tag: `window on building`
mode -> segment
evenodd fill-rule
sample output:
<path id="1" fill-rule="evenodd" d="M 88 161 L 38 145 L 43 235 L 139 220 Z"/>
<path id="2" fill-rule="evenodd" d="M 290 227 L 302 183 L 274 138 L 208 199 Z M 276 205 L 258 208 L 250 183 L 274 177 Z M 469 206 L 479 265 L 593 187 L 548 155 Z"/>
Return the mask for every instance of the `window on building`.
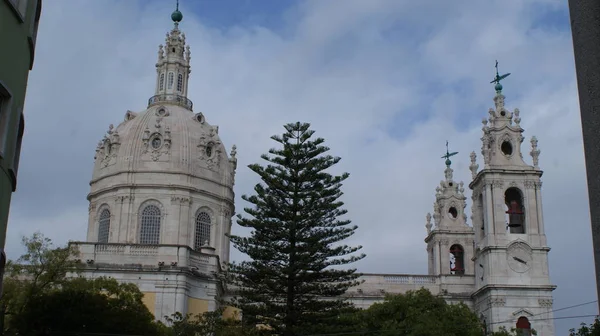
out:
<path id="1" fill-rule="evenodd" d="M 174 80 L 174 76 L 173 72 L 169 72 L 168 76 L 167 89 L 172 89 L 173 87 Z"/>
<path id="2" fill-rule="evenodd" d="M 108 243 L 109 238 L 110 222 L 110 217 L 111 215 L 109 210 L 107 209 L 103 209 L 100 213 L 98 223 L 98 242 L 101 243 Z"/>
<path id="3" fill-rule="evenodd" d="M 164 81 L 165 77 L 164 73 L 161 73 L 159 83 L 159 89 L 161 92 L 164 88 Z"/>
<path id="4" fill-rule="evenodd" d="M 20 160 L 20 156 L 24 131 L 25 124 L 24 117 L 23 113 L 21 111 L 20 116 L 19 125 L 17 137 L 15 144 L 15 146 L 11 170 L 14 175 L 15 182 L 18 174 L 18 169 Z M 14 187 L 16 190 L 16 182 Z"/>
<path id="5" fill-rule="evenodd" d="M 153 204 L 145 205 L 140 213 L 140 244 L 159 244 L 160 238 L 161 216 L 161 212 L 158 206 Z"/>
<path id="6" fill-rule="evenodd" d="M 454 275 L 465 275 L 464 262 L 464 249 L 460 244 L 455 244 L 450 247 L 449 253 L 450 251 L 450 273 Z"/>
<path id="7" fill-rule="evenodd" d="M 178 92 L 182 92 L 183 84 L 183 76 L 182 74 L 178 74 L 177 90 Z"/>
<path id="8" fill-rule="evenodd" d="M 197 250 L 203 246 L 207 246 L 210 244 L 211 222 L 211 218 L 209 214 L 205 212 L 199 212 L 196 217 L 195 226 L 195 237 L 194 248 Z"/>
<path id="9" fill-rule="evenodd" d="M 7 139 L 9 133 L 10 113 L 10 109 L 11 95 L 6 87 L 4 87 L 0 82 L 0 157 L 4 157 L 6 153 L 6 149 Z"/>
<path id="10" fill-rule="evenodd" d="M 25 21 L 26 14 L 27 10 L 28 0 L 8 0 L 8 2 L 19 15 L 21 20 L 21 21 Z"/>

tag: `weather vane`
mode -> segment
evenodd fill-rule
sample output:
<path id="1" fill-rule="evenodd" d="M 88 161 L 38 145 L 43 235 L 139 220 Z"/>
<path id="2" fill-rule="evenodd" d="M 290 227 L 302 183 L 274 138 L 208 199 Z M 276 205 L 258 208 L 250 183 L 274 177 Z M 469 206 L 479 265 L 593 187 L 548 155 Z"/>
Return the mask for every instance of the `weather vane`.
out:
<path id="1" fill-rule="evenodd" d="M 499 93 L 501 92 L 502 88 L 502 86 L 500 82 L 502 80 L 509 76 L 512 73 L 507 73 L 503 75 L 499 75 L 498 68 L 498 63 L 497 59 L 495 64 L 496 74 L 494 80 L 489 83 L 496 83 L 495 88 L 496 92 Z"/>
<path id="2" fill-rule="evenodd" d="M 448 166 L 452 165 L 451 164 L 450 157 L 454 156 L 455 155 L 459 153 L 457 152 L 453 152 L 451 153 L 450 154 L 448 145 L 449 147 L 448 141 L 446 141 L 446 147 L 447 149 L 446 154 L 441 157 L 441 158 L 446 159 L 445 164 Z"/>

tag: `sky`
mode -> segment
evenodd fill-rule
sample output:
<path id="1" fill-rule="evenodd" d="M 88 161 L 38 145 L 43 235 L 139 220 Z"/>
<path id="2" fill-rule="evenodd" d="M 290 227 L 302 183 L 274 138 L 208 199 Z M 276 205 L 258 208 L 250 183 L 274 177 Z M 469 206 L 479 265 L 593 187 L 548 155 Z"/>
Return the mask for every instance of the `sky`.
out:
<path id="1" fill-rule="evenodd" d="M 332 154 L 343 158 L 332 173 L 351 173 L 343 188 L 348 217 L 360 228 L 348 243 L 362 245 L 367 257 L 356 265 L 361 272 L 376 273 L 427 274 L 425 214 L 432 211 L 436 187 L 443 178 L 445 143 L 459 153 L 453 160 L 455 179 L 470 183 L 469 153 L 474 150 L 481 158 L 481 121 L 493 105 L 494 60 L 499 60 L 500 71 L 513 73 L 503 82 L 507 108 L 520 108 L 525 138 L 523 149 L 525 160 L 530 163 L 529 140 L 534 134 L 539 140 L 546 234 L 552 250 L 549 254 L 551 279 L 558 287 L 554 293 L 554 309 L 590 302 L 596 298 L 581 128 L 567 2 L 559 0 L 417 1 L 387 0 L 322 0 L 314 1 L 268 0 L 180 0 L 184 19 L 180 26 L 193 53 L 189 97 L 211 125 L 219 125 L 219 135 L 227 148 L 238 145 L 238 170 L 235 189 L 238 213 L 244 205 L 240 195 L 250 193 L 258 178 L 246 167 L 275 144 L 268 137 L 283 132 L 282 124 L 295 121 L 310 122 L 317 136 L 325 138 Z M 172 26 L 170 17 L 175 1 L 157 0 L 44 0 L 34 67 L 30 74 L 25 110 L 26 124 L 17 189 L 12 202 L 6 248 L 9 258 L 17 258 L 22 252 L 20 238 L 39 230 L 58 244 L 86 238 L 88 210 L 87 199 L 96 145 L 111 124 L 119 124 L 127 110 L 143 111 L 154 90 L 157 49 Z M 556 312 L 557 318 L 598 313 L 596 303 Z M 556 319 L 558 336 L 588 319 Z M 234 224 L 233 234 L 242 230 Z"/>

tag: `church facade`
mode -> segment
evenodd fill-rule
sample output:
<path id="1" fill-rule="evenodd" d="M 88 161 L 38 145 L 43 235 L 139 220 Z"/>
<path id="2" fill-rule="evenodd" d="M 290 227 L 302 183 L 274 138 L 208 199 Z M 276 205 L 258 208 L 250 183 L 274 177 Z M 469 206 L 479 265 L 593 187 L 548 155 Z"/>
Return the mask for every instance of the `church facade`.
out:
<path id="1" fill-rule="evenodd" d="M 219 137 L 219 127 L 209 124 L 203 113 L 194 113 L 192 101 L 187 98 L 191 53 L 179 26 L 183 15 L 177 10 L 171 15 L 175 27 L 167 34 L 165 44 L 159 46 L 156 68 L 155 92 L 144 111 L 138 112 L 127 111 L 118 127 L 111 126 L 97 146 L 89 196 L 89 222 L 86 242 L 72 242 L 78 249 L 85 277 L 110 276 L 120 281 L 136 283 L 144 294 L 144 302 L 159 321 L 176 312 L 196 314 L 217 309 L 220 301 L 228 295 L 223 279 L 224 265 L 229 261 L 230 243 L 226 235 L 231 231 L 234 202 L 234 186 L 237 163 L 235 146 L 228 152 Z M 494 107 L 483 122 L 482 152 L 484 166 L 479 170 L 475 152 L 471 153 L 472 226 L 467 224 L 465 184 L 454 180 L 450 161 L 451 153 L 447 153 L 445 177 L 436 189 L 433 213 L 426 216 L 428 275 L 380 274 L 365 274 L 361 285 L 349 290 L 346 295 L 356 306 L 366 308 L 389 293 L 400 293 L 424 287 L 452 302 L 464 302 L 475 310 L 490 331 L 505 327 L 533 328 L 543 335 L 554 335 L 552 315 L 552 286 L 548 271 L 548 253 L 542 213 L 540 170 L 538 166 L 539 151 L 535 137 L 531 138 L 532 166 L 523 161 L 521 144 L 524 140 L 518 108 L 511 112 L 505 108 L 501 84 L 497 81 Z"/>

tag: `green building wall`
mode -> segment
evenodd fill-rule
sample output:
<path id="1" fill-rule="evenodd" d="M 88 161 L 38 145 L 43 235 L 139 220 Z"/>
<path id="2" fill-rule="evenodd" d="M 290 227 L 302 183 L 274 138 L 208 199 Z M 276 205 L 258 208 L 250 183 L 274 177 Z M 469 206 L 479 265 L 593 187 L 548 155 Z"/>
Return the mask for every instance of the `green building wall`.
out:
<path id="1" fill-rule="evenodd" d="M 1 251 L 0 264 L 0 284 L 6 258 L 4 250 L 11 195 L 16 190 L 21 144 L 25 126 L 24 105 L 29 72 L 33 67 L 35 52 L 35 45 L 42 4 L 42 0 L 0 0 L 0 159 L 0 247 Z"/>

